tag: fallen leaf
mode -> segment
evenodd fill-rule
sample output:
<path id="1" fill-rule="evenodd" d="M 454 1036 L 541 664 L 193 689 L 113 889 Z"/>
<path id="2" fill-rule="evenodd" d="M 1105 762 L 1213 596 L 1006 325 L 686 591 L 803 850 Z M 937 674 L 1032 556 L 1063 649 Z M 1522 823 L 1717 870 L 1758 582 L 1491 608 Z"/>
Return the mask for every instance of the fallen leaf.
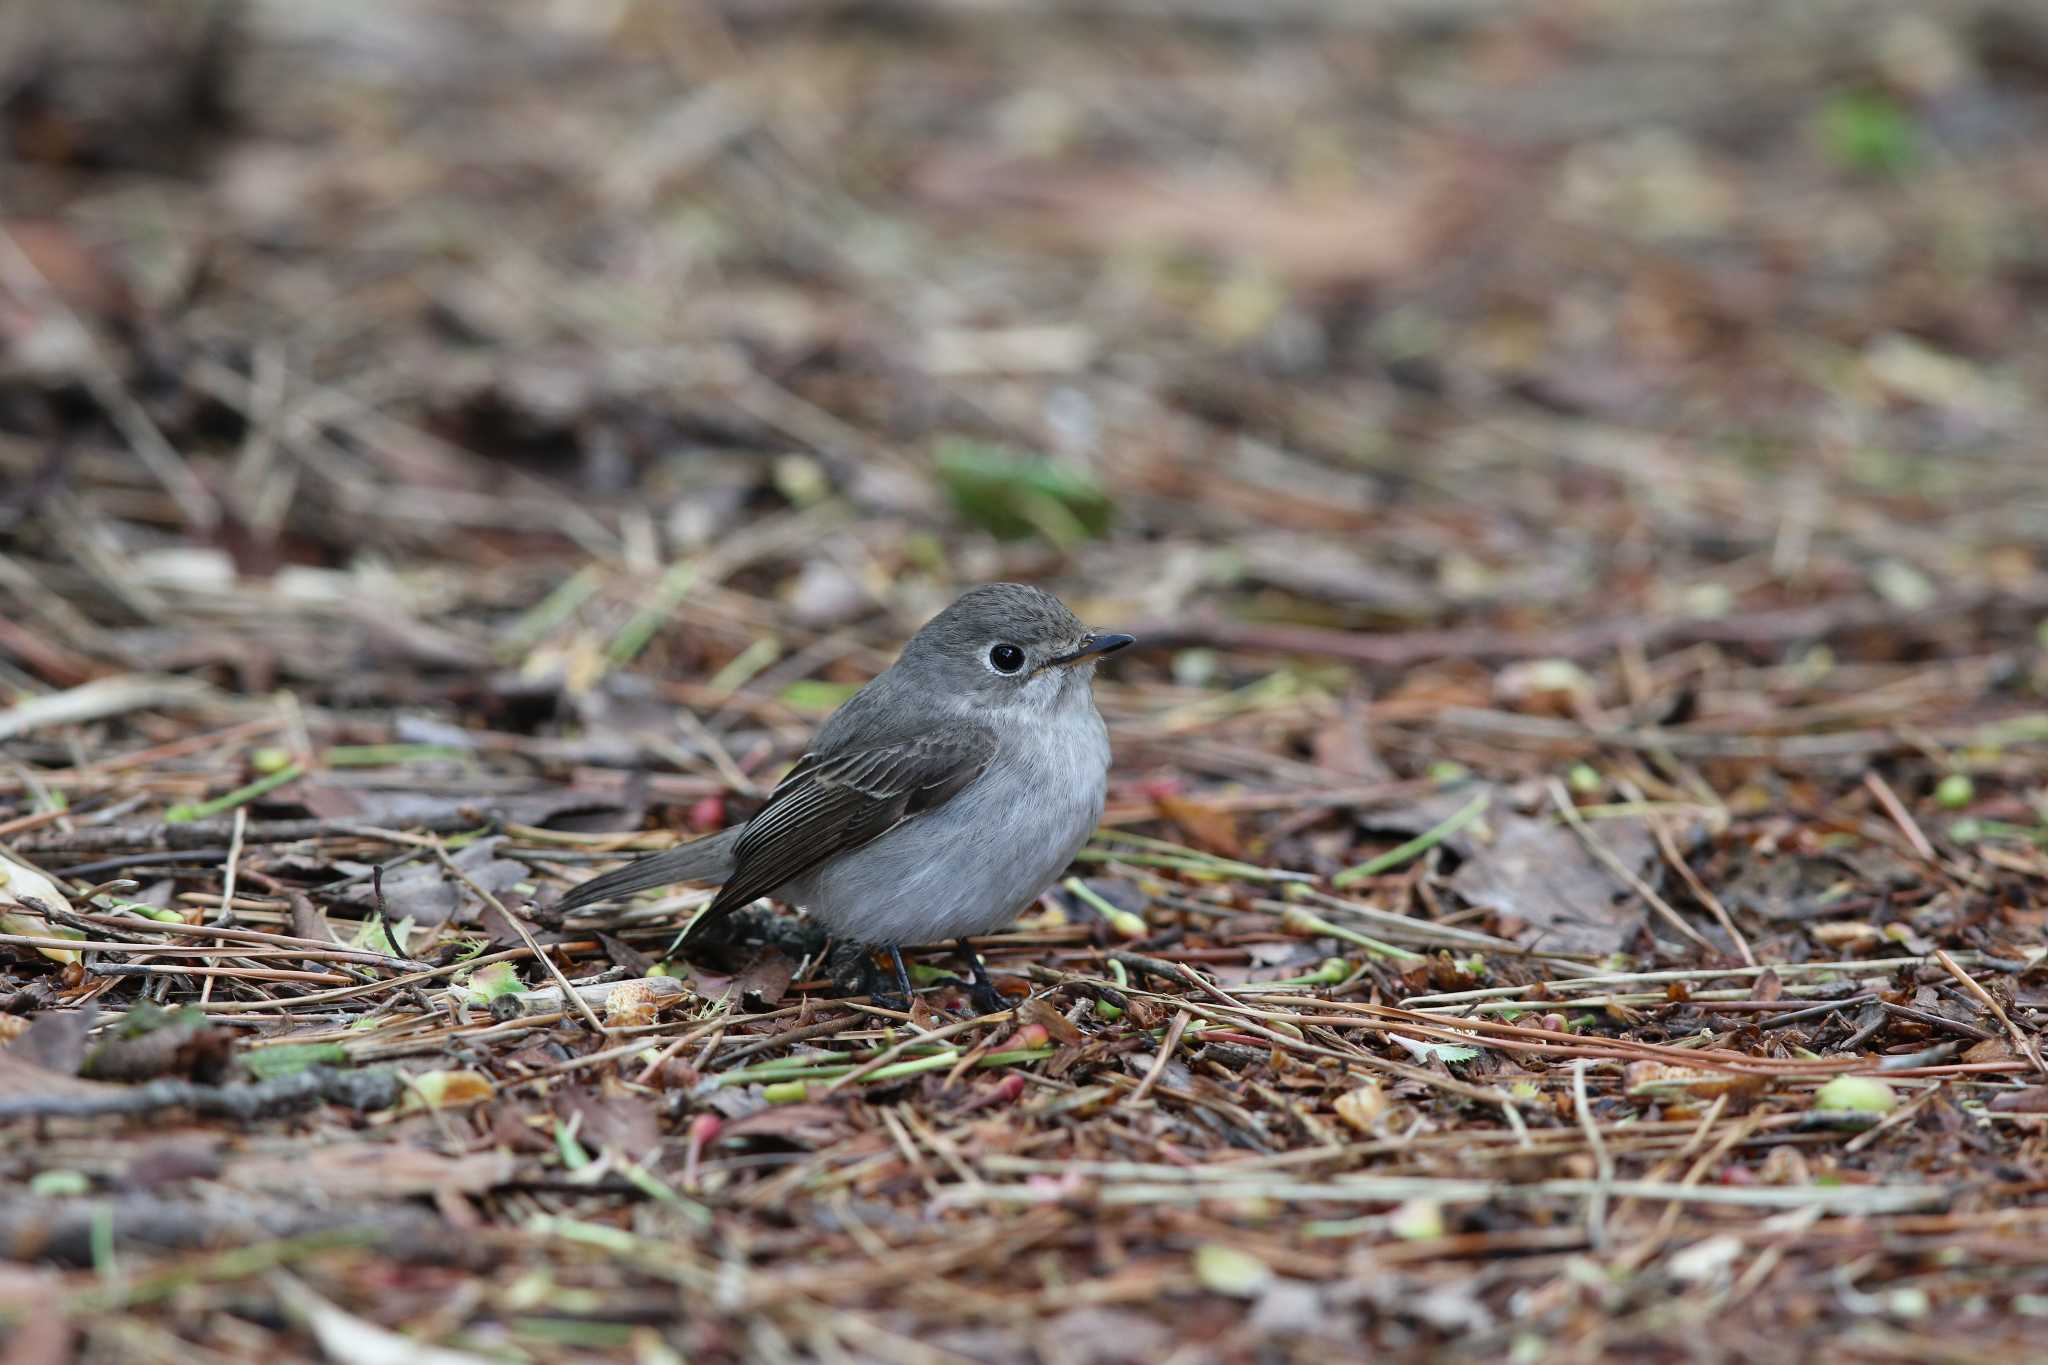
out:
<path id="1" fill-rule="evenodd" d="M 411 1337 L 394 1333 L 338 1308 L 284 1272 L 274 1270 L 269 1281 L 289 1314 L 307 1327 L 327 1357 L 338 1365 L 489 1365 L 490 1357 L 429 1346 Z"/>
<path id="2" fill-rule="evenodd" d="M 1154 803 L 1161 816 L 1175 824 L 1195 846 L 1228 858 L 1241 858 L 1243 849 L 1235 818 L 1230 812 L 1182 796 L 1160 793 L 1154 796 Z"/>
<path id="3" fill-rule="evenodd" d="M 51 1096 L 64 1096 L 84 1098 L 103 1096 L 119 1089 L 105 1083 L 84 1080 L 44 1068 L 16 1058 L 11 1048 L 0 1051 L 0 1096 L 23 1099 Z"/>
<path id="4" fill-rule="evenodd" d="M 207 1084 L 217 1083 L 224 1076 L 234 1047 L 234 1036 L 194 1007 L 168 1011 L 145 1001 L 129 1012 L 85 1058 L 80 1074 L 92 1079 L 130 1084 L 163 1076 L 181 1076 Z"/>
<path id="5" fill-rule="evenodd" d="M 1334 1109 L 1340 1120 L 1362 1134 L 1374 1134 L 1377 1130 L 1377 1122 L 1391 1107 L 1385 1091 L 1377 1082 L 1365 1081 L 1353 1089 L 1338 1096 L 1334 1103 Z"/>
<path id="6" fill-rule="evenodd" d="M 73 1350 L 74 1324 L 68 1316 L 60 1312 L 48 1311 L 48 1306 L 61 1292 L 55 1282 L 43 1286 L 41 1295 L 33 1299 L 23 1297 L 19 1300 L 31 1310 L 20 1314 L 0 1356 L 0 1365 L 71 1365 L 75 1357 Z M 10 1297 L 4 1286 L 0 1286 L 0 1306 L 4 1306 Z"/>
<path id="7" fill-rule="evenodd" d="M 2048 1085 L 2037 1085 L 2014 1091 L 2007 1091 L 1996 1095 L 1989 1101 L 1988 1109 L 1998 1112 L 2033 1113 L 2048 1113 Z"/>
<path id="8" fill-rule="evenodd" d="M 487 903 L 434 859 L 421 859 L 384 876 L 381 881 L 383 913 L 391 923 L 410 919 L 419 929 L 432 929 L 451 922 L 475 923 Z M 502 896 L 530 876 L 524 864 L 494 855 L 507 836 L 496 835 L 471 842 L 451 855 L 451 861 L 475 884 L 493 896 Z M 377 908 L 376 888 L 368 880 L 353 886 L 338 902 L 343 905 L 368 910 Z"/>
<path id="9" fill-rule="evenodd" d="M 223 1166 L 223 1147 L 218 1143 L 188 1138 L 174 1138 L 168 1141 L 150 1144 L 122 1168 L 118 1184 L 124 1189 L 148 1191 L 182 1184 L 195 1180 L 211 1180 L 218 1176 Z"/>
<path id="10" fill-rule="evenodd" d="M 1685 1283 L 1700 1283 L 1719 1279 L 1748 1252 L 1747 1244 L 1738 1236 L 1724 1235 L 1703 1239 L 1672 1254 L 1667 1264 L 1671 1276 Z"/>
<path id="11" fill-rule="evenodd" d="M 21 908 L 0 911 L 0 931 L 27 937 L 48 938 L 84 938 L 83 934 L 69 927 L 52 925 L 37 908 L 70 913 L 73 907 L 57 883 L 42 872 L 0 853 L 0 905 L 12 904 Z M 51 961 L 66 964 L 78 962 L 81 954 L 75 949 L 44 946 L 32 950 Z"/>
<path id="12" fill-rule="evenodd" d="M 1274 1279 L 1274 1273 L 1268 1265 L 1250 1252 L 1228 1244 L 1211 1242 L 1198 1246 L 1194 1258 L 1194 1272 L 1198 1281 L 1212 1292 L 1237 1297 L 1254 1297 Z"/>
<path id="13" fill-rule="evenodd" d="M 47 1011 L 35 1016 L 23 1033 L 6 1047 L 3 1055 L 9 1059 L 67 1077 L 78 1075 L 86 1054 L 86 1039 L 98 1016 L 98 1003 L 89 1003 L 84 1009 L 65 1011 Z"/>
<path id="14" fill-rule="evenodd" d="M 492 1150 L 451 1156 L 407 1143 L 330 1141 L 314 1146 L 259 1155 L 241 1154 L 227 1164 L 218 1179 L 236 1189 L 286 1194 L 311 1194 L 338 1203 L 424 1196 L 447 1190 L 480 1194 L 512 1178 L 515 1159 L 508 1151 Z"/>
<path id="15" fill-rule="evenodd" d="M 652 986 L 645 979 L 624 981 L 607 998 L 605 1004 L 605 1019 L 608 1026 L 616 1028 L 644 1027 L 655 1023 L 660 1003 Z"/>
<path id="16" fill-rule="evenodd" d="M 1016 1010 L 1020 1026 L 1036 1025 L 1043 1028 L 1048 1037 L 1062 1044 L 1073 1044 L 1083 1042 L 1087 1035 L 1043 998 L 1034 996 L 1025 1000 Z"/>
<path id="17" fill-rule="evenodd" d="M 479 1072 L 464 1070 L 431 1070 L 407 1078 L 407 1091 L 401 1106 L 402 1110 L 447 1108 L 488 1100 L 495 1091 L 490 1079 Z"/>
<path id="18" fill-rule="evenodd" d="M 1368 281 L 1402 275 L 1424 252 L 1437 251 L 1470 220 L 1477 201 L 1460 170 L 1418 167 L 1401 178 L 1346 194 L 1291 194 L 1270 184 L 1191 172 L 1175 175 L 952 152 L 933 157 L 915 171 L 912 192 L 940 207 L 998 224 L 1005 230 L 1053 237 L 1090 250 L 1135 246 L 1158 250 L 1177 246 L 1254 260 L 1308 284 Z"/>
<path id="19" fill-rule="evenodd" d="M 771 948 L 763 951 L 750 962 L 744 971 L 734 978 L 740 1000 L 751 1004 L 757 1000 L 761 1008 L 773 1008 L 786 994 L 793 979 L 796 963 L 779 951 Z"/>
<path id="20" fill-rule="evenodd" d="M 1523 922 L 1520 941 L 1559 951 L 1604 955 L 1620 950 L 1628 936 L 1645 921 L 1640 905 L 1617 902 L 1629 889 L 1590 853 L 1575 831 L 1561 825 L 1510 816 L 1491 817 L 1497 836 L 1459 867 L 1449 885 L 1466 902 Z M 1640 875 L 1649 869 L 1659 854 L 1651 835 L 1640 820 L 1618 819 L 1595 822 L 1595 834 L 1620 863 Z"/>
<path id="21" fill-rule="evenodd" d="M 719 1133 L 719 1141 L 747 1138 L 771 1138 L 806 1150 L 815 1150 L 841 1141 L 851 1133 L 851 1123 L 843 1107 L 828 1103 L 802 1103 L 764 1108 L 724 1122 Z"/>
<path id="22" fill-rule="evenodd" d="M 1723 1094 L 1749 1093 L 1761 1089 L 1761 1078 L 1725 1072 L 1705 1071 L 1665 1062 L 1645 1061 L 1628 1064 L 1624 1069 L 1624 1084 L 1627 1095 L 1667 1099 L 1682 1095 L 1697 1098 L 1709 1098 Z"/>
<path id="23" fill-rule="evenodd" d="M 1441 1238 L 1446 1232 L 1442 1203 L 1425 1197 L 1404 1202 L 1395 1208 L 1389 1216 L 1389 1229 L 1399 1238 L 1410 1241 L 1426 1241 Z"/>
<path id="24" fill-rule="evenodd" d="M 563 1119 L 579 1119 L 578 1132 L 581 1141 L 595 1151 L 613 1150 L 633 1160 L 644 1160 L 661 1144 L 661 1125 L 654 1105 L 645 1098 L 622 1090 L 612 1094 L 604 1090 L 581 1087 L 563 1093 L 558 1106 Z"/>
<path id="25" fill-rule="evenodd" d="M 1967 1063 L 2000 1062 L 2018 1060 L 2009 1040 L 2002 1036 L 1978 1041 L 1963 1053 L 1960 1060 Z"/>

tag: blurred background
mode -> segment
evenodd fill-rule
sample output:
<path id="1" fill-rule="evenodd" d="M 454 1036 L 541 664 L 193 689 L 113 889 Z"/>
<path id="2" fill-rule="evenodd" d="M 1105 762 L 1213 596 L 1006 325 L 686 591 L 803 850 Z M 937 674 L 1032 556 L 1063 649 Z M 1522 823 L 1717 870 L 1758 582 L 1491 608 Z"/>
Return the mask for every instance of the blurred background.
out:
<path id="1" fill-rule="evenodd" d="M 522 1358 L 1018 1360 L 1459 1359 L 1837 1358 L 1915 1360 L 2037 1357 L 2043 1176 L 2038 1049 L 2048 805 L 2048 5 L 2011 0 L 0 0 L 0 841 L 75 889 L 126 877 L 125 942 L 74 950 L 44 918 L 0 920 L 0 1036 L 44 1025 L 44 1089 L 73 1085 L 91 1023 L 206 1000 L 211 1065 L 303 1043 L 438 1085 L 285 1116 L 37 1129 L 0 1155 L 0 1248 L 73 1267 L 0 1280 L 8 1361 L 84 1359 L 281 1359 L 307 1350 L 285 1258 L 335 1300 L 312 1327 L 332 1359 L 394 1359 L 446 1339 Z M 565 970 L 649 991 L 693 893 L 563 921 L 551 908 L 592 867 L 748 816 L 819 721 L 961 587 L 1000 577 L 1045 583 L 1093 622 L 1142 636 L 1096 683 L 1116 752 L 1104 837 L 1015 932 L 982 942 L 1003 980 L 1044 983 L 1012 1035 L 946 1032 L 997 1073 L 924 1053 L 868 1090 L 805 1087 L 884 1035 L 790 951 L 612 1018 L 658 1056 L 531 1010 Z M 1219 991 L 1289 982 L 1347 997 L 1490 1011 L 1539 1043 L 1443 1047 L 1309 1017 L 1176 1050 Z M 1851 1140 L 1802 1068 L 1866 1066 L 1876 1048 L 1916 1097 Z M 1092 1204 L 1079 1169 L 1157 1172 L 1169 1161 L 1266 1175 L 1198 1208 L 1181 1185 Z M 321 971 L 188 967 L 203 917 Z M 1624 1176 L 1701 1185 L 1704 1213 L 1632 1194 L 1600 1223 L 1614 1161 Z M 292 1232 L 361 1215 L 369 1240 L 310 1269 Z M 1338 1167 L 1396 1181 L 1363 1203 L 1297 1194 Z M 150 1213 L 116 1272 L 106 1196 Z M 164 1263 L 148 1244 L 260 1251 Z"/>
<path id="2" fill-rule="evenodd" d="M 1755 679 L 1714 687 L 1726 660 L 1905 662 L 1972 651 L 1973 631 L 2029 630 L 2047 596 L 2048 13 L 2031 4 L 1392 0 L 823 0 L 11 1 L 0 19 L 0 676 L 18 698 L 135 668 L 336 703 L 461 704 L 471 723 L 515 731 L 630 705 L 621 670 L 667 680 L 666 703 L 750 696 L 790 726 L 815 718 L 961 585 L 1002 576 L 1040 580 L 1166 651 L 1124 678 L 1207 692 L 1275 675 L 1328 696 L 1373 696 L 1390 723 L 1452 705 L 1548 696 L 1569 712 L 1642 701 L 1679 673 L 1703 676 L 1689 713 L 1741 712 Z M 1373 743 L 1319 757 L 1370 776 L 1418 765 Z"/>

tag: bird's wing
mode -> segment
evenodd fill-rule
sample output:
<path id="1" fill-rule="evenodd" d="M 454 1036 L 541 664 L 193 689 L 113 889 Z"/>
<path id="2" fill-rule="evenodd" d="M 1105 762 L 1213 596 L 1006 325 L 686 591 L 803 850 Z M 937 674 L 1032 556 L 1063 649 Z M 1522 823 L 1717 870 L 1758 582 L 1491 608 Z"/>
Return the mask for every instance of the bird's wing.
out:
<path id="1" fill-rule="evenodd" d="M 564 912 L 602 901 L 618 899 L 637 891 L 695 880 L 723 882 L 733 869 L 733 847 L 742 831 L 735 827 L 672 849 L 646 855 L 615 869 L 580 883 L 558 902 L 556 909 Z"/>
<path id="2" fill-rule="evenodd" d="M 826 755 L 806 754 L 772 793 L 765 807 L 747 824 L 734 848 L 736 867 L 704 917 L 706 921 L 751 902 L 836 855 L 874 840 L 908 818 L 937 808 L 972 784 L 988 766 L 998 749 L 994 733 L 978 726 L 926 731 L 887 742 Z"/>

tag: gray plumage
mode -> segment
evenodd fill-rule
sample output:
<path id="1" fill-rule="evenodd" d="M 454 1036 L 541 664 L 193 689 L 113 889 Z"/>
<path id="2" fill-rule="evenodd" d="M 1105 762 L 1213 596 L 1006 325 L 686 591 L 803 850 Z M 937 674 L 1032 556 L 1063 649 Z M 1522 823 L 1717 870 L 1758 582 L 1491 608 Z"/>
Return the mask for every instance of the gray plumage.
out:
<path id="1" fill-rule="evenodd" d="M 845 702 L 823 725 L 809 748 L 750 822 L 581 883 L 560 904 L 566 909 L 681 881 L 720 881 L 722 888 L 691 933 L 764 895 L 798 904 L 842 939 L 880 947 L 970 937 L 1003 926 L 1054 882 L 1097 824 L 1104 804 L 1110 747 L 1090 690 L 1095 660 L 1132 642 L 1129 636 L 1091 632 L 1054 595 L 1027 585 L 998 583 L 970 590 L 929 622 L 906 646 L 898 661 Z"/>

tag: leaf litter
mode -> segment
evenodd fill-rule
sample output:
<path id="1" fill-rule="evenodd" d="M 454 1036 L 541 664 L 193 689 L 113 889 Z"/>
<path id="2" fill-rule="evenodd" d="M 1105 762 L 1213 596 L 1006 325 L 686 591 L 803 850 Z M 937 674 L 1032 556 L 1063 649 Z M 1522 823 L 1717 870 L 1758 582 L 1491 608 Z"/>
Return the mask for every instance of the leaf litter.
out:
<path id="1" fill-rule="evenodd" d="M 1159 1360 L 2021 1356 L 2039 1333 L 2048 1181 L 2048 830 L 2040 304 L 2044 29 L 2011 2 L 1671 11 L 1321 5 L 893 6 L 373 6 L 359 19 L 265 0 L 177 7 L 30 0 L 32 44 L 0 50 L 0 978 L 0 1338 L 11 1358 Z M 613 861 L 746 818 L 824 715 L 961 585 L 1032 577 L 1145 639 L 1097 684 L 1118 755 L 1103 831 L 1056 890 L 982 945 L 1010 1008 L 973 1018 L 941 944 L 919 952 L 911 1011 L 852 994 L 842 954 L 782 911 L 757 911 L 733 963 L 673 956 L 702 888 L 562 916 L 562 890 Z"/>

